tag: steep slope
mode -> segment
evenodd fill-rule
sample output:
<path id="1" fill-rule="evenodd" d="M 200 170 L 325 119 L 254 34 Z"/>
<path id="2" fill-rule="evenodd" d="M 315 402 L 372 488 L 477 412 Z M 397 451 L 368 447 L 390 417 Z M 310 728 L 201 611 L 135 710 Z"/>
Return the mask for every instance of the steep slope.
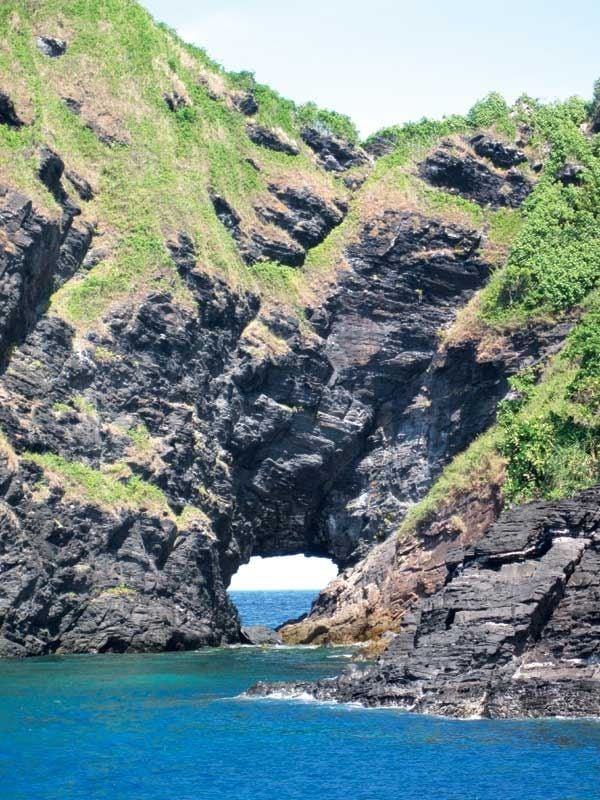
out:
<path id="1" fill-rule="evenodd" d="M 0 314 L 0 507 L 0 655 L 175 649 L 239 640 L 239 621 L 225 591 L 232 575 L 252 555 L 329 555 L 344 571 L 319 599 L 309 619 L 283 630 L 289 641 L 344 641 L 398 634 L 419 603 L 441 591 L 456 566 L 454 551 L 483 541 L 506 501 L 564 496 L 594 483 L 599 474 L 595 448 L 597 375 L 594 290 L 598 279 L 598 165 L 587 105 L 577 100 L 545 107 L 525 98 L 512 109 L 493 94 L 462 116 L 386 130 L 361 146 L 350 120 L 312 106 L 297 107 L 244 74 L 230 75 L 127 0 L 43 1 L 10 0 L 0 8 L 0 286 L 4 299 Z M 384 659 L 405 658 L 392 645 Z"/>

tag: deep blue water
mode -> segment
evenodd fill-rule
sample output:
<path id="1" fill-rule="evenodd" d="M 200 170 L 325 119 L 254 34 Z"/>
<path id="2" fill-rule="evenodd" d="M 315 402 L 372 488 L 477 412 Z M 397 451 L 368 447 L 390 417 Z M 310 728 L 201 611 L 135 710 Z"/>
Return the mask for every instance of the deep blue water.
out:
<path id="1" fill-rule="evenodd" d="M 291 649 L 240 648 L 192 653 L 137 656 L 60 657 L 0 662 L 0 800 L 227 800 L 531 800 L 598 800 L 600 796 L 600 724 L 586 721 L 466 722 L 414 716 L 391 710 L 369 710 L 311 703 L 240 699 L 238 695 L 255 680 L 313 678 L 335 672 L 348 661 L 349 651 L 341 648 Z"/>
<path id="2" fill-rule="evenodd" d="M 310 610 L 311 605 L 318 592 L 314 590 L 306 591 L 231 591 L 230 595 L 238 610 L 243 624 L 248 625 L 262 624 L 275 628 L 284 622 L 296 618 Z"/>

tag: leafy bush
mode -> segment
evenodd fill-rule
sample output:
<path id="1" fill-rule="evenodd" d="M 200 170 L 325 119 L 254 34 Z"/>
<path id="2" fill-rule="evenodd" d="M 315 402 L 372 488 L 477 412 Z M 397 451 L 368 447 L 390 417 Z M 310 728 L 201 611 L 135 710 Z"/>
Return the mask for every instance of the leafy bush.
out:
<path id="1" fill-rule="evenodd" d="M 532 121 L 538 140 L 549 144 L 551 152 L 542 177 L 523 207 L 524 222 L 508 258 L 506 269 L 493 280 L 483 302 L 484 315 L 492 321 L 533 315 L 560 313 L 579 304 L 600 281 L 600 161 L 595 155 L 592 144 L 579 129 L 586 112 L 584 102 L 574 98 L 562 103 L 539 107 L 534 113 Z M 577 165 L 581 171 L 575 184 L 564 185 L 557 176 L 566 163 Z"/>
<path id="2" fill-rule="evenodd" d="M 494 125 L 508 134 L 514 134 L 515 128 L 515 123 L 510 117 L 510 108 L 503 97 L 498 92 L 492 92 L 482 99 L 476 102 L 467 114 L 467 121 L 470 126 L 474 128 L 487 128 Z"/>
<path id="3" fill-rule="evenodd" d="M 352 120 L 346 115 L 337 112 L 319 108 L 315 103 L 310 102 L 298 108 L 297 113 L 297 118 L 300 125 L 307 125 L 312 126 L 330 135 L 335 135 L 354 143 L 358 142 L 359 136 L 358 131 Z"/>

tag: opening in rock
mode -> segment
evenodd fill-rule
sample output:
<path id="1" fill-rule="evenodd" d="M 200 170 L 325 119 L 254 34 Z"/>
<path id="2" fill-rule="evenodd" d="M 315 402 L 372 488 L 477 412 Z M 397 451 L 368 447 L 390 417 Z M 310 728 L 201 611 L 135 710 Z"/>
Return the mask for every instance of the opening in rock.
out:
<path id="1" fill-rule="evenodd" d="M 269 558 L 253 557 L 248 564 L 242 566 L 232 579 L 229 592 L 239 612 L 243 626 L 263 625 L 274 629 L 286 622 L 308 612 L 319 591 L 325 587 L 338 573 L 338 569 L 330 559 L 298 555 Z"/>

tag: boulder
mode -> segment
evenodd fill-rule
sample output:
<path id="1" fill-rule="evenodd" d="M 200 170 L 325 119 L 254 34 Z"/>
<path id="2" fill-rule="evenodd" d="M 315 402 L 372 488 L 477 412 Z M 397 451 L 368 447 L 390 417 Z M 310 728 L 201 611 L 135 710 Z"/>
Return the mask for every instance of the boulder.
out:
<path id="1" fill-rule="evenodd" d="M 274 630 L 264 625 L 256 625 L 252 626 L 244 626 L 241 630 L 242 641 L 246 644 L 263 646 L 268 645 L 280 645 L 282 642 L 280 635 Z"/>
<path id="2" fill-rule="evenodd" d="M 63 56 L 67 50 L 67 43 L 63 40 L 51 37 L 43 36 L 39 36 L 36 40 L 37 49 L 43 54 L 51 58 L 57 58 Z"/>
<path id="3" fill-rule="evenodd" d="M 14 105 L 9 95 L 3 92 L 0 92 L 0 124 L 2 124 L 12 128 L 18 128 L 22 127 L 24 123 L 19 118 L 16 113 Z"/>

